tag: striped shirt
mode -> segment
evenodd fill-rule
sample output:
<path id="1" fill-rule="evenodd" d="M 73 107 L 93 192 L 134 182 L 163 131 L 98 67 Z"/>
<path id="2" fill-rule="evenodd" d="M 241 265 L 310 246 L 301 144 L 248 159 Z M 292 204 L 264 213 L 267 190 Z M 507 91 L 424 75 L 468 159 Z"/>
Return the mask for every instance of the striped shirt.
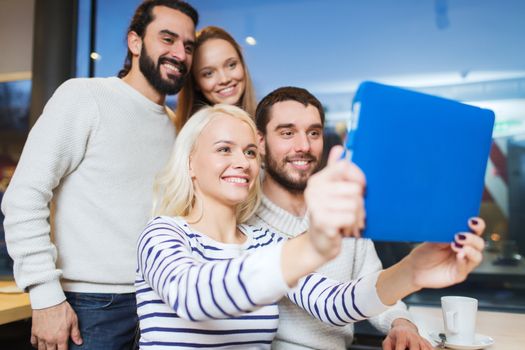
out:
<path id="1" fill-rule="evenodd" d="M 281 265 L 282 238 L 269 231 L 247 225 L 239 225 L 239 230 L 248 236 L 244 244 L 227 244 L 214 241 L 204 234 L 192 230 L 182 218 L 159 217 L 151 221 L 139 238 L 137 278 L 135 282 L 141 333 L 140 349 L 166 349 L 170 348 L 187 349 L 269 349 L 277 329 L 278 319 L 277 300 L 286 295 L 294 303 L 321 321 L 339 326 L 375 315 L 387 309 L 379 300 L 375 287 L 377 273 L 346 283 L 339 283 L 315 273 L 305 276 L 293 289 L 289 289 L 282 276 Z"/>

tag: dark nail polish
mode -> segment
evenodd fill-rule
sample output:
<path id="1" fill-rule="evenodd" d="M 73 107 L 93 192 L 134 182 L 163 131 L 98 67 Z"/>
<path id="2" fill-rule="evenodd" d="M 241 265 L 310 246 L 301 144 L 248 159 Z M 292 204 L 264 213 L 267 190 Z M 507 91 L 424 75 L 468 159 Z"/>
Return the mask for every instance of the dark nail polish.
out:
<path id="1" fill-rule="evenodd" d="M 463 234 L 458 234 L 457 236 L 458 240 L 465 240 L 466 238 L 467 237 Z"/>
<path id="2" fill-rule="evenodd" d="M 454 242 L 454 245 L 458 248 L 463 248 L 463 245 L 456 242 Z"/>
<path id="3" fill-rule="evenodd" d="M 471 219 L 471 223 L 474 225 L 477 225 L 478 224 L 478 220 L 474 219 Z"/>

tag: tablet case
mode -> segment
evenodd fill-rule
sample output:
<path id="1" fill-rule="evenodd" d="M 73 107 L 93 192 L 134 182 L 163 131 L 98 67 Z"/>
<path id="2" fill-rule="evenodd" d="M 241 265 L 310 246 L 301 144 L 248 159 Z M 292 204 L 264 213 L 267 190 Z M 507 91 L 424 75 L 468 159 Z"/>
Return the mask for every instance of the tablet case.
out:
<path id="1" fill-rule="evenodd" d="M 372 82 L 364 82 L 359 87 L 353 101 L 354 125 L 347 136 L 347 147 L 351 148 L 353 161 L 364 171 L 367 181 L 365 198 L 366 226 L 363 236 L 374 240 L 419 242 L 423 241 L 442 242 L 452 242 L 456 233 L 469 231 L 467 219 L 478 215 L 484 184 L 484 177 L 492 139 L 492 132 L 495 118 L 492 111 L 434 96 Z"/>

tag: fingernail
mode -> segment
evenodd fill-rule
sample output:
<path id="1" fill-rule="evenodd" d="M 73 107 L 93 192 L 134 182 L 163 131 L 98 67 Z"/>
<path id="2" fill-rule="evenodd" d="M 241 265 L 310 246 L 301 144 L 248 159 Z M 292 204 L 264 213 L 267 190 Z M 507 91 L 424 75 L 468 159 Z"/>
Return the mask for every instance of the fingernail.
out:
<path id="1" fill-rule="evenodd" d="M 470 220 L 473 225 L 478 225 L 478 220 L 476 219 L 472 219 Z"/>
<path id="2" fill-rule="evenodd" d="M 463 240 L 467 239 L 465 238 L 467 237 L 463 234 L 457 234 L 457 239 L 462 241 Z"/>
<path id="3" fill-rule="evenodd" d="M 463 248 L 463 244 L 460 244 L 456 242 L 454 242 L 454 245 L 458 248 Z"/>

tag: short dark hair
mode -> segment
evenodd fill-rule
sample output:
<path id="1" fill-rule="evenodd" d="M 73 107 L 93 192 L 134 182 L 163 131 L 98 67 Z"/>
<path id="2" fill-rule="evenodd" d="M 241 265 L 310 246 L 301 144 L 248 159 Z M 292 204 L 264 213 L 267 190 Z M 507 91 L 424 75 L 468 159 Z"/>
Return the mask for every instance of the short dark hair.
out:
<path id="1" fill-rule="evenodd" d="M 306 107 L 309 105 L 316 107 L 320 115 L 322 125 L 324 125 L 325 114 L 322 105 L 318 99 L 307 90 L 302 88 L 288 86 L 279 88 L 271 92 L 262 99 L 257 106 L 255 114 L 255 121 L 258 131 L 266 135 L 266 127 L 269 121 L 269 116 L 271 108 L 273 105 L 279 102 L 290 101 L 295 101 L 301 103 Z"/>
<path id="2" fill-rule="evenodd" d="M 146 0 L 139 5 L 135 12 L 130 24 L 127 32 L 128 34 L 133 31 L 143 39 L 148 25 L 154 20 L 153 9 L 158 6 L 164 6 L 172 9 L 177 10 L 190 17 L 196 27 L 198 24 L 198 13 L 193 7 L 184 1 L 180 0 Z M 124 67 L 118 72 L 118 77 L 121 78 L 127 75 L 131 68 L 132 52 L 128 49 L 127 55 L 124 63 Z"/>

